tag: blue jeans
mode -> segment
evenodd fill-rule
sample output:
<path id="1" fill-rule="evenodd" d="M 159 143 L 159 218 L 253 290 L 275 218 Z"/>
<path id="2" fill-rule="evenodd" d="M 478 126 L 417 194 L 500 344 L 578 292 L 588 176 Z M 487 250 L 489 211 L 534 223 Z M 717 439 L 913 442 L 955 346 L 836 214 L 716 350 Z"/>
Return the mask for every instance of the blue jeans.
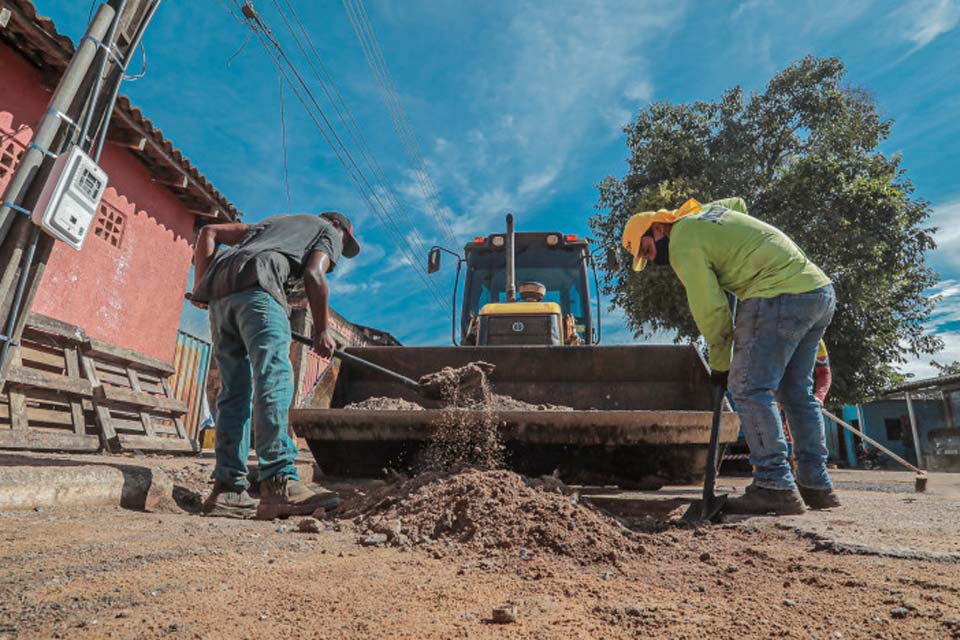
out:
<path id="1" fill-rule="evenodd" d="M 212 477 L 233 489 L 248 489 L 247 460 L 250 449 L 251 421 L 251 404 L 256 449 L 259 459 L 259 478 L 263 479 L 280 474 L 298 478 L 294 462 L 298 451 L 288 433 L 289 410 L 293 397 L 293 371 L 289 357 L 291 330 L 284 308 L 267 291 L 253 287 L 210 302 L 209 315 L 215 356 L 222 385 L 217 397 L 216 436 L 216 466 Z"/>
<path id="2" fill-rule="evenodd" d="M 835 312 L 835 296 L 832 284 L 807 293 L 782 295 L 768 299 L 748 299 L 739 304 L 734 332 L 734 353 L 729 378 L 729 388 L 736 404 L 754 468 L 754 483 L 760 487 L 779 490 L 794 489 L 797 484 L 807 488 L 824 489 L 833 487 L 826 468 L 828 454 L 820 405 L 813 394 L 814 368 L 818 344 Z M 798 477 L 793 476 L 788 459 L 787 443 L 776 401 L 780 402 L 791 426 Z"/>

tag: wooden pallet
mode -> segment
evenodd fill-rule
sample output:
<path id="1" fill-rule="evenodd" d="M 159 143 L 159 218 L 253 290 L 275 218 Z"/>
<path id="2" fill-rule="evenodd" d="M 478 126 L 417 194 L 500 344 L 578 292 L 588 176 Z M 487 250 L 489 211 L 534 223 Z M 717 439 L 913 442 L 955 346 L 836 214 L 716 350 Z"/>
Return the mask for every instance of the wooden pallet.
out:
<path id="1" fill-rule="evenodd" d="M 183 416 L 187 411 L 186 403 L 174 397 L 168 378 L 174 371 L 170 363 L 84 335 L 82 329 L 36 314 L 31 313 L 21 346 L 14 350 L 5 380 L 5 404 L 0 404 L 0 448 L 89 451 L 101 448 L 114 452 L 129 450 L 178 452 L 193 452 L 197 448 L 184 429 Z"/>
<path id="2" fill-rule="evenodd" d="M 102 446 L 93 411 L 93 387 L 83 375 L 80 363 L 83 334 L 74 327 L 44 318 L 37 323 L 30 323 L 24 331 L 20 346 L 11 350 L 0 407 L 0 448 L 42 450 L 95 451 Z"/>

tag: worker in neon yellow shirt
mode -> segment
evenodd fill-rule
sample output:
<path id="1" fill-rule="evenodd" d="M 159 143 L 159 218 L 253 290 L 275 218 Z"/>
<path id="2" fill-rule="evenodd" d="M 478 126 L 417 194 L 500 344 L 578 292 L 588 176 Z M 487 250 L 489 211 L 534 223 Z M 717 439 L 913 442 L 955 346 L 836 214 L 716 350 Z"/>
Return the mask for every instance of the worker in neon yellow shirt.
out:
<path id="1" fill-rule="evenodd" d="M 623 231 L 623 244 L 633 257 L 633 271 L 641 271 L 648 262 L 671 266 L 685 287 L 694 320 L 708 343 L 712 382 L 729 389 L 736 404 L 754 468 L 754 480 L 743 495 L 727 501 L 729 512 L 791 514 L 804 512 L 804 504 L 815 509 L 840 506 L 826 468 L 827 452 L 820 406 L 813 394 L 813 372 L 819 343 L 835 310 L 835 294 L 830 280 L 782 231 L 748 215 L 742 198 L 731 198 L 702 205 L 692 198 L 677 210 L 638 213 L 630 218 Z M 777 400 L 781 403 L 793 429 L 797 466 L 796 478 L 792 472 Z M 725 292 L 733 293 L 739 301 L 735 326 Z"/>

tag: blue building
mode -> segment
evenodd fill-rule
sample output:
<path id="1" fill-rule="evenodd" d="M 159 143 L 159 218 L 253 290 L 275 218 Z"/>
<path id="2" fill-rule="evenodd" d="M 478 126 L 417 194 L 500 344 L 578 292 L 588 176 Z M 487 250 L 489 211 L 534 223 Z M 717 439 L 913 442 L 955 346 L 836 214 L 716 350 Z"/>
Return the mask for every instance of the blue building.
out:
<path id="1" fill-rule="evenodd" d="M 865 404 L 844 406 L 840 417 L 898 455 L 921 468 L 928 468 L 930 459 L 941 453 L 937 444 L 947 434 L 960 434 L 956 419 L 960 411 L 960 374 L 919 380 L 890 389 L 879 399 Z M 827 422 L 827 439 L 831 459 L 843 465 L 855 466 L 857 462 L 856 454 L 860 439 L 838 425 Z M 864 443 L 868 450 L 872 448 L 868 443 Z"/>

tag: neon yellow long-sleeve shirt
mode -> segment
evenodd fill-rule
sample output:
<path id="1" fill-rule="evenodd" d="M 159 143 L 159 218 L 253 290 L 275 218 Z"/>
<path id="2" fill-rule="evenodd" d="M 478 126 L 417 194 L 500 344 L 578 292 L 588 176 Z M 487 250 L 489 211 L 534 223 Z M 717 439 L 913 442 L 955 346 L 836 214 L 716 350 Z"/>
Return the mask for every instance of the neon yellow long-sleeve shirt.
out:
<path id="1" fill-rule="evenodd" d="M 808 292 L 829 284 L 829 278 L 809 260 L 791 239 L 774 227 L 748 215 L 745 203 L 741 198 L 730 198 L 705 204 L 699 212 L 682 218 L 672 225 L 670 236 L 670 264 L 685 287 L 690 308 L 698 328 L 708 342 L 711 368 L 718 371 L 729 371 L 732 356 L 733 326 L 730 309 L 725 291 L 733 294 L 741 301 L 753 298 L 770 298 L 783 294 Z"/>

